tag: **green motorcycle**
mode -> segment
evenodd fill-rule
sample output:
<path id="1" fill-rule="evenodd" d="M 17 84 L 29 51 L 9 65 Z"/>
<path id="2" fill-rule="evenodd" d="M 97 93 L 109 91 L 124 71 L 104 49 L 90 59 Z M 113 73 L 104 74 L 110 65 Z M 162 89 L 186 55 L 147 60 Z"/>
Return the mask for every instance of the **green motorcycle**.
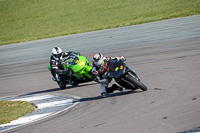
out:
<path id="1" fill-rule="evenodd" d="M 60 74 L 61 83 L 58 83 L 61 89 L 65 89 L 66 85 L 69 84 L 73 86 L 73 87 L 78 86 L 79 83 L 83 83 L 91 81 L 93 81 L 93 78 L 90 72 L 92 68 L 91 68 L 88 60 L 83 56 L 78 55 L 74 54 L 70 54 L 64 61 L 63 65 L 62 63 L 63 70 L 67 70 L 70 72 L 67 74 Z M 51 70 L 50 65 L 48 67 L 49 70 Z"/>

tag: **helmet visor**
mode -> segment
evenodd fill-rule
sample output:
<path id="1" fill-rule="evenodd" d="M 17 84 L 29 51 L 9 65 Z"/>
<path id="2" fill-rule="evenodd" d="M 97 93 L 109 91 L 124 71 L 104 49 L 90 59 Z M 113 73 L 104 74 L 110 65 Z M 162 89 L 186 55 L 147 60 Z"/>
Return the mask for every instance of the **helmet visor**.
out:
<path id="1" fill-rule="evenodd" d="M 96 60 L 95 63 L 98 67 L 99 66 L 102 64 L 103 60 L 104 59 L 98 59 L 100 60 Z"/>
<path id="2" fill-rule="evenodd" d="M 61 57 L 61 53 L 59 54 L 54 54 L 52 55 L 56 58 L 60 58 Z"/>

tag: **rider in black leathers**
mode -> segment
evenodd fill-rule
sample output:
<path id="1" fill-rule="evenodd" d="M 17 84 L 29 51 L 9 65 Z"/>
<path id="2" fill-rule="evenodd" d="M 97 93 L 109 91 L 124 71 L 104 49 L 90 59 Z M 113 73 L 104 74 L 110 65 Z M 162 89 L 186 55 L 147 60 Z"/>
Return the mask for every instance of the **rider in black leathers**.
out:
<path id="1" fill-rule="evenodd" d="M 81 54 L 78 52 L 71 51 L 69 52 L 62 52 L 61 48 L 57 47 L 54 47 L 52 50 L 52 54 L 50 58 L 50 61 L 51 73 L 53 77 L 52 79 L 55 81 L 59 82 L 57 83 L 62 83 L 62 78 L 58 75 L 62 74 L 66 74 L 70 72 L 68 70 L 64 70 L 62 66 L 64 58 L 68 57 L 71 53 L 73 53 L 79 55 Z"/>
<path id="2" fill-rule="evenodd" d="M 109 83 L 111 82 L 112 78 L 107 77 L 107 65 L 110 60 L 116 60 L 121 59 L 123 61 L 127 60 L 122 56 L 118 57 L 110 57 L 104 56 L 100 53 L 97 53 L 93 55 L 93 64 L 92 71 L 95 76 L 96 74 L 96 76 L 98 80 L 97 82 L 101 83 L 100 84 L 100 92 L 103 97 L 104 97 L 108 94 L 113 92 L 115 90 L 123 91 L 123 88 L 115 84 L 114 84 L 110 87 L 108 87 Z"/>

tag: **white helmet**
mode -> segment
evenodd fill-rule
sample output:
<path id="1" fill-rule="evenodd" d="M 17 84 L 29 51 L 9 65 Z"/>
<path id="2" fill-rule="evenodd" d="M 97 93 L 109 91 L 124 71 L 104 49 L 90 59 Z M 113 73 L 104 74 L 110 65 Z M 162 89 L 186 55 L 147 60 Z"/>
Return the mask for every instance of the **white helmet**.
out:
<path id="1" fill-rule="evenodd" d="M 103 58 L 104 58 L 102 54 L 101 53 L 97 53 L 93 55 L 93 61 L 96 66 L 101 66 L 101 65 L 103 62 Z"/>
<path id="2" fill-rule="evenodd" d="M 54 47 L 52 50 L 52 55 L 55 60 L 59 60 L 62 54 L 62 52 L 61 48 L 57 47 Z"/>

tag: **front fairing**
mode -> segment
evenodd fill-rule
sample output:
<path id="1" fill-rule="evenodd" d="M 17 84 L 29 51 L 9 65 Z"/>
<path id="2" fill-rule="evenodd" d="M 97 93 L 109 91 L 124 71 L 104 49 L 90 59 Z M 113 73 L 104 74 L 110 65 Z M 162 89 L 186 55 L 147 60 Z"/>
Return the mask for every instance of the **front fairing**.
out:
<path id="1" fill-rule="evenodd" d="M 108 72 L 108 76 L 112 78 L 118 78 L 122 76 L 125 72 L 125 63 L 124 63 L 120 60 L 111 60 L 108 64 L 109 71 Z"/>
<path id="2" fill-rule="evenodd" d="M 66 69 L 70 68 L 73 72 L 77 72 L 81 70 L 85 67 L 86 63 L 86 58 L 83 56 L 79 56 L 74 54 L 70 54 L 65 61 L 63 66 L 65 70 Z"/>
<path id="3" fill-rule="evenodd" d="M 89 67 L 89 63 L 85 57 L 84 56 L 80 56 L 75 54 L 70 54 L 65 61 L 63 65 L 63 66 L 65 70 L 69 68 L 73 71 L 73 76 L 78 77 L 76 78 L 81 78 L 83 77 L 82 73 L 83 74 L 87 76 L 90 77 L 90 75 L 87 75 L 88 71 L 90 71 L 91 68 Z"/>

